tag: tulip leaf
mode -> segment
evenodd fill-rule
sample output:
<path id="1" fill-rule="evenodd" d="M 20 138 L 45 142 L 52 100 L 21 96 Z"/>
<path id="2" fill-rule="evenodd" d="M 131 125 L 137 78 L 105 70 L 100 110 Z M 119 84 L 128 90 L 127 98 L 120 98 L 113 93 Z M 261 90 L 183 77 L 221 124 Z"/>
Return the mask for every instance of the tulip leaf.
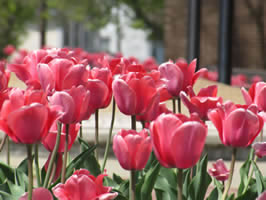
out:
<path id="1" fill-rule="evenodd" d="M 197 173 L 193 178 L 189 187 L 189 194 L 188 199 L 191 200 L 200 200 L 204 199 L 205 195 L 209 185 L 211 182 L 211 178 L 209 174 L 207 172 L 207 168 L 208 158 L 206 154 L 200 161 L 198 168 Z"/>
<path id="2" fill-rule="evenodd" d="M 25 159 L 21 162 L 17 168 L 19 170 L 23 172 L 27 175 L 28 175 L 28 158 Z"/>
<path id="3" fill-rule="evenodd" d="M 183 170 L 183 178 L 184 176 L 183 181 L 183 193 L 186 198 L 188 197 L 188 190 L 190 183 L 191 170 L 189 169 L 185 169 L 187 170 Z"/>
<path id="4" fill-rule="evenodd" d="M 159 174 L 159 176 L 157 178 L 155 185 L 155 189 L 158 190 L 162 191 L 162 199 L 165 200 L 167 199 L 172 200 L 176 200 L 177 196 L 177 192 L 175 188 L 174 190 L 172 187 L 166 178 L 167 177 L 164 177 Z"/>
<path id="5" fill-rule="evenodd" d="M 120 184 L 125 181 L 118 175 L 114 173 L 113 174 L 113 180 L 118 184 Z"/>
<path id="6" fill-rule="evenodd" d="M 141 198 L 142 200 L 146 200 L 151 197 L 151 194 L 153 189 L 158 175 L 160 171 L 161 167 L 158 161 L 157 164 L 151 169 L 146 173 L 144 180 L 144 182 L 141 188 Z"/>
<path id="7" fill-rule="evenodd" d="M 264 182 L 263 177 L 257 165 L 254 161 L 252 161 L 252 165 L 254 169 L 256 181 L 257 189 L 257 194 L 260 195 L 266 188 L 266 184 Z"/>
<path id="8" fill-rule="evenodd" d="M 3 183 L 6 179 L 9 180 L 14 183 L 15 181 L 14 174 L 14 170 L 10 167 L 5 164 L 0 162 L 0 183 Z"/>
<path id="9" fill-rule="evenodd" d="M 228 197 L 227 196 L 226 200 L 234 200 L 234 193 L 233 193 Z"/>
<path id="10" fill-rule="evenodd" d="M 242 194 L 242 193 L 244 189 L 248 183 L 248 177 L 250 169 L 251 163 L 253 156 L 254 150 L 252 147 L 249 153 L 249 157 L 248 158 L 241 167 L 240 170 L 240 184 L 238 188 L 238 193 L 237 193 L 238 195 Z"/>
<path id="11" fill-rule="evenodd" d="M 237 197 L 235 200 L 248 200 L 246 199 L 251 200 L 255 200 L 257 196 L 257 186 L 255 182 L 254 184 L 253 184 L 248 188 L 246 192 Z"/>

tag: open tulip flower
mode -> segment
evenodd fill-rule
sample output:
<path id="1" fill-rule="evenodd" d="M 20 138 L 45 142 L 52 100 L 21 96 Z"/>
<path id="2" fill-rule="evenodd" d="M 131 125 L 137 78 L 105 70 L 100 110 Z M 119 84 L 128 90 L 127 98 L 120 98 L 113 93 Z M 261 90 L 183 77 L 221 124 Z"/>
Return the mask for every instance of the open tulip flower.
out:
<path id="1" fill-rule="evenodd" d="M 145 166 L 148 160 L 151 153 L 152 148 L 151 139 L 149 135 L 148 137 L 148 131 L 145 129 L 141 130 L 143 131 L 138 132 L 134 130 L 126 130 L 122 129 L 118 134 L 114 136 L 113 143 L 113 150 L 120 164 L 124 169 L 129 170 L 142 170 Z"/>
<path id="2" fill-rule="evenodd" d="M 202 120 L 206 120 L 208 119 L 207 114 L 209 110 L 216 108 L 217 102 L 222 103 L 222 99 L 221 97 L 217 97 L 217 86 L 215 85 L 211 85 L 213 86 L 209 86 L 206 88 L 202 88 L 196 96 L 191 86 L 188 87 L 188 94 L 190 97 L 190 101 L 188 98 L 185 92 L 182 91 L 180 94 L 180 97 L 185 106 L 187 107 L 190 113 L 194 113 L 194 112 L 198 114 Z"/>
<path id="3" fill-rule="evenodd" d="M 254 140 L 260 132 L 263 126 L 264 122 L 262 117 L 258 115 L 258 110 L 255 104 L 251 104 L 250 106 L 246 106 L 236 105 L 229 101 L 217 107 L 217 108 L 209 112 L 208 117 L 213 123 L 217 129 L 222 143 L 227 146 L 238 147 L 246 147 L 250 145 Z"/>
<path id="4" fill-rule="evenodd" d="M 246 88 L 241 88 L 241 91 L 243 95 L 245 101 L 247 105 L 254 104 L 256 104 L 259 109 L 259 111 L 263 111 L 266 112 L 266 100 L 265 102 L 266 94 L 266 83 L 264 82 L 259 82 L 252 84 L 252 85 L 247 93 Z"/>
<path id="5" fill-rule="evenodd" d="M 255 154 L 260 158 L 264 157 L 265 155 L 266 157 L 266 142 L 257 142 L 253 144 L 252 143 L 252 147 L 255 151 Z"/>
<path id="6" fill-rule="evenodd" d="M 193 116 L 189 118 L 184 115 L 180 114 L 177 115 L 173 114 L 161 114 L 157 119 L 152 122 L 150 127 L 151 135 L 152 139 L 153 149 L 158 160 L 162 166 L 169 168 L 178 168 L 183 169 L 193 167 L 199 160 L 204 147 L 205 141 L 207 134 L 207 126 L 201 121 L 197 117 Z"/>
<path id="7" fill-rule="evenodd" d="M 209 174 L 215 178 L 216 179 L 220 181 L 226 181 L 228 179 L 229 175 L 229 171 L 226 167 L 223 160 L 221 159 L 217 160 L 214 164 L 213 162 L 213 168 L 212 168 L 208 170 Z"/>
<path id="8" fill-rule="evenodd" d="M 201 69 L 195 73 L 196 67 L 196 59 L 194 60 L 189 64 L 183 59 L 179 59 L 175 64 L 171 61 L 164 63 L 159 66 L 159 70 L 161 74 L 161 78 L 167 80 L 167 88 L 169 93 L 174 97 L 178 97 L 180 92 L 183 91 L 187 92 L 187 87 L 189 86 L 193 86 L 196 81 L 202 73 L 203 73 L 208 69 L 202 68 L 204 69 Z"/>
<path id="9" fill-rule="evenodd" d="M 152 78 L 148 76 L 142 76 L 144 75 L 137 73 L 131 72 L 125 75 L 124 75 L 119 78 L 114 80 L 112 85 L 114 97 L 116 101 L 118 107 L 121 112 L 127 115 L 137 115 L 145 113 L 149 108 L 150 104 L 151 106 L 154 100 L 155 102 L 157 96 L 159 95 L 155 86 L 155 84 Z"/>
<path id="10" fill-rule="evenodd" d="M 60 183 L 53 188 L 53 192 L 56 197 L 60 200 L 111 200 L 115 198 L 118 194 L 119 193 L 111 193 L 112 188 L 110 187 L 106 187 L 102 185 L 102 182 L 105 175 L 102 174 L 95 178 L 94 176 L 90 174 L 90 172 L 84 169 L 82 169 L 74 172 L 74 174 L 70 177 L 68 179 L 65 184 Z"/>

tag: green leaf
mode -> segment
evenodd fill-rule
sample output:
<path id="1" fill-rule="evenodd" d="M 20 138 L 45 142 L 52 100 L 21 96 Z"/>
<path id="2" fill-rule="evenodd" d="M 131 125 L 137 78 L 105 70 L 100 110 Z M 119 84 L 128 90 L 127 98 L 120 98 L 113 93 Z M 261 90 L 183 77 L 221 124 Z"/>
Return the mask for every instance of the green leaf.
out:
<path id="1" fill-rule="evenodd" d="M 28 158 L 25 158 L 19 165 L 17 168 L 19 170 L 23 172 L 27 175 L 28 175 Z M 33 158 L 34 160 L 34 157 Z"/>
<path id="2" fill-rule="evenodd" d="M 159 174 L 159 176 L 158 176 L 155 184 L 155 188 L 156 190 L 160 190 L 162 193 L 162 199 L 165 200 L 176 200 L 177 196 L 177 192 L 175 188 L 174 190 L 171 185 L 169 183 L 167 179 Z"/>
<path id="3" fill-rule="evenodd" d="M 207 165 L 208 161 L 207 156 L 206 154 L 201 160 L 198 167 L 197 173 L 193 178 L 189 187 L 189 194 L 188 199 L 193 200 L 200 200 L 204 199 L 205 195 L 209 185 L 211 182 L 211 178 L 209 174 L 207 172 Z"/>
<path id="4" fill-rule="evenodd" d="M 159 163 L 159 161 L 155 166 L 146 173 L 144 180 L 144 182 L 141 188 L 141 199 L 144 200 L 148 199 L 151 195 L 153 189 L 158 175 L 160 171 L 161 167 Z"/>
<path id="5" fill-rule="evenodd" d="M 237 193 L 238 195 L 242 194 L 242 193 L 244 189 L 248 183 L 248 177 L 250 169 L 251 163 L 253 156 L 254 150 L 252 147 L 249 153 L 249 157 L 248 158 L 241 167 L 240 170 L 240 184 L 238 188 L 238 193 Z"/>
<path id="6" fill-rule="evenodd" d="M 257 196 L 257 186 L 255 182 L 254 184 L 250 186 L 244 194 L 242 194 L 235 199 L 236 200 L 255 200 Z"/>
<path id="7" fill-rule="evenodd" d="M 252 165 L 254 169 L 256 181 L 257 189 L 258 197 L 266 188 L 266 184 L 264 182 L 263 177 L 257 165 L 254 161 L 252 161 Z"/>
<path id="8" fill-rule="evenodd" d="M 85 158 L 87 159 L 85 159 L 81 162 L 78 163 L 80 164 L 77 164 L 75 168 L 78 169 L 79 169 L 83 168 L 89 170 L 92 175 L 97 176 L 102 173 L 101 172 L 100 166 L 95 157 L 92 153 Z"/>
<path id="9" fill-rule="evenodd" d="M 0 183 L 2 183 L 6 180 L 10 180 L 11 182 L 15 183 L 14 170 L 12 168 L 5 164 L 0 162 Z"/>

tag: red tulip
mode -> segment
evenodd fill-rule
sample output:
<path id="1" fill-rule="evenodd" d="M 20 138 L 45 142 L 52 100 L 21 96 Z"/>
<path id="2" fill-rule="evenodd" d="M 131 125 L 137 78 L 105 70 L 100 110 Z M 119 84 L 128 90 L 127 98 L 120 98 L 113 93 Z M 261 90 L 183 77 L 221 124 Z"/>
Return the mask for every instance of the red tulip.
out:
<path id="1" fill-rule="evenodd" d="M 255 154 L 260 158 L 264 157 L 265 155 L 266 157 L 266 142 L 257 142 L 253 144 L 252 147 L 255 151 Z"/>
<path id="2" fill-rule="evenodd" d="M 211 164 L 213 165 L 213 168 L 209 169 L 208 172 L 208 173 L 216 179 L 220 181 L 226 181 L 228 179 L 229 175 L 229 171 L 226 167 L 223 160 L 221 159 L 217 160 L 215 163 Z"/>
<path id="3" fill-rule="evenodd" d="M 21 143 L 30 144 L 40 142 L 47 135 L 50 128 L 54 121 L 59 117 L 61 113 L 59 112 L 58 107 L 51 107 L 40 103 L 39 98 L 35 98 L 34 92 L 27 97 L 28 93 L 18 89 L 11 90 L 9 95 L 9 99 L 5 100 L 1 109 L 0 122 L 0 129 L 10 136 L 13 141 L 17 143 Z"/>
<path id="4" fill-rule="evenodd" d="M 259 82 L 252 84 L 252 85 L 247 93 L 246 88 L 241 88 L 241 91 L 245 101 L 247 105 L 249 105 L 253 103 L 256 104 L 260 111 L 262 111 L 266 112 L 266 104 L 265 100 L 266 96 L 266 83 L 264 82 Z"/>
<path id="5" fill-rule="evenodd" d="M 126 130 L 122 129 L 118 134 L 114 136 L 113 141 L 113 150 L 120 164 L 124 169 L 129 170 L 142 170 L 145 166 L 149 158 L 150 154 L 152 150 L 151 140 L 146 129 L 144 129 L 140 132 L 136 132 L 135 130 Z"/>
<path id="6" fill-rule="evenodd" d="M 202 73 L 203 73 L 208 69 L 201 69 L 197 72 L 195 74 L 196 66 L 196 60 L 194 60 L 188 65 L 185 60 L 181 59 L 179 59 L 175 64 L 171 61 L 164 63 L 159 66 L 159 71 L 161 72 L 161 76 L 162 78 L 167 80 L 167 88 L 169 93 L 174 97 L 178 97 L 180 92 L 183 91 L 187 92 L 187 87 L 189 86 L 193 86 L 196 81 L 201 74 Z"/>
<path id="7" fill-rule="evenodd" d="M 121 78 L 114 80 L 112 85 L 114 97 L 116 101 L 117 105 L 121 112 L 127 115 L 137 115 L 145 113 L 148 109 L 149 107 L 159 94 L 158 94 L 153 80 L 148 76 L 143 76 L 143 75 L 132 72 L 122 76 Z"/>
<path id="8" fill-rule="evenodd" d="M 12 45 L 7 45 L 3 50 L 4 54 L 6 54 L 8 56 L 12 55 L 16 50 L 16 48 Z"/>
<path id="9" fill-rule="evenodd" d="M 211 81 L 217 81 L 218 79 L 218 73 L 215 71 L 205 71 L 205 72 L 201 74 L 201 77 Z"/>
<path id="10" fill-rule="evenodd" d="M 152 139 L 153 149 L 157 158 L 161 164 L 165 167 L 170 168 L 175 167 L 183 169 L 192 167 L 197 163 L 203 150 L 207 133 L 207 126 L 203 124 L 200 120 L 193 115 L 190 119 L 184 115 L 165 114 L 161 114 L 156 120 L 152 122 L 150 127 L 151 135 Z"/>
<path id="11" fill-rule="evenodd" d="M 217 129 L 222 143 L 227 146 L 238 147 L 246 147 L 251 144 L 260 132 L 263 126 L 264 122 L 262 117 L 257 114 L 258 113 L 257 108 L 254 104 L 249 106 L 244 106 L 236 105 L 231 102 L 227 102 L 226 104 L 220 105 L 215 109 L 209 112 L 208 117 L 213 123 Z"/>
<path id="12" fill-rule="evenodd" d="M 242 74 L 237 74 L 239 75 L 233 75 L 231 78 L 231 85 L 234 86 L 240 87 L 244 87 L 248 86 L 247 79 L 246 75 Z"/>
<path id="13" fill-rule="evenodd" d="M 56 142 L 57 130 L 57 123 L 55 122 L 52 126 L 49 132 L 46 137 L 42 140 L 42 143 L 47 150 L 51 152 L 53 151 Z M 68 150 L 70 150 L 77 136 L 78 132 L 80 128 L 80 124 L 71 124 L 69 125 Z M 64 151 L 65 142 L 66 130 L 66 126 L 64 123 L 63 126 L 60 138 L 60 143 L 59 147 L 58 152 L 63 153 Z"/>
<path id="14" fill-rule="evenodd" d="M 256 197 L 256 200 L 265 200 L 266 198 L 266 191 L 265 191 L 259 195 L 257 199 Z"/>
<path id="15" fill-rule="evenodd" d="M 45 188 L 35 188 L 34 190 L 33 188 L 32 200 L 53 200 L 53 197 L 49 190 Z M 19 198 L 19 200 L 28 200 L 28 193 L 25 193 L 24 195 Z"/>
<path id="16" fill-rule="evenodd" d="M 83 169 L 74 172 L 74 174 L 70 177 L 68 179 L 65 184 L 61 183 L 57 185 L 52 189 L 55 196 L 59 200 L 69 200 L 67 199 L 76 200 L 110 200 L 115 198 L 118 194 L 119 193 L 110 193 L 112 189 L 111 187 L 107 187 L 102 185 L 102 182 L 105 175 L 101 174 L 96 178 L 92 175 L 87 170 Z"/>
<path id="17" fill-rule="evenodd" d="M 10 77 L 10 75 L 9 71 L 5 69 L 6 62 L 5 64 L 5 62 L 0 60 L 0 91 L 5 91 L 3 90 L 7 89 Z"/>
<path id="18" fill-rule="evenodd" d="M 86 119 L 88 119 L 91 114 L 90 110 L 92 105 L 90 105 L 90 96 L 91 98 L 90 92 L 81 85 L 77 87 L 73 87 L 69 90 L 57 92 L 54 93 L 49 100 L 50 100 L 51 104 L 54 105 L 61 106 L 63 110 L 63 114 L 61 118 L 59 120 L 63 123 L 67 124 L 76 123 Z"/>
<path id="19" fill-rule="evenodd" d="M 187 107 L 190 113 L 194 113 L 194 112 L 198 114 L 202 120 L 206 120 L 208 111 L 217 107 L 217 102 L 222 103 L 222 99 L 221 97 L 217 97 L 217 86 L 215 85 L 213 85 L 206 88 L 202 88 L 196 96 L 191 86 L 188 87 L 188 93 L 190 97 L 190 101 L 188 98 L 185 92 L 182 91 L 180 94 L 180 97 L 185 106 Z"/>

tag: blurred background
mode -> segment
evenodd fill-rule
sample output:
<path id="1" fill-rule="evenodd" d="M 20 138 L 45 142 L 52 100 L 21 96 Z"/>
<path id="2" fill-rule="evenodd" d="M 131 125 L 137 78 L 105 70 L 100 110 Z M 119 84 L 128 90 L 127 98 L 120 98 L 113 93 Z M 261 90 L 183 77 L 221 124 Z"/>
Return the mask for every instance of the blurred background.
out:
<path id="1" fill-rule="evenodd" d="M 265 14 L 266 4 L 264 0 L 190 0 L 183 1 L 168 0 L 49 0 L 0 0 L 0 50 L 10 43 L 20 49 L 33 50 L 44 46 L 53 47 L 79 47 L 91 52 L 106 52 L 113 54 L 120 52 L 126 56 L 134 56 L 142 61 L 151 56 L 155 57 L 158 63 L 171 59 L 176 59 L 180 57 L 188 58 L 192 48 L 199 49 L 194 56 L 200 60 L 200 66 L 217 66 L 219 62 L 220 34 L 228 32 L 230 42 L 228 51 L 231 56 L 230 64 L 235 68 L 266 69 L 265 45 L 266 41 Z M 232 28 L 227 29 L 220 27 L 222 23 Z M 0 58 L 5 56 L 1 51 Z M 221 21 L 224 16 L 227 21 Z"/>

